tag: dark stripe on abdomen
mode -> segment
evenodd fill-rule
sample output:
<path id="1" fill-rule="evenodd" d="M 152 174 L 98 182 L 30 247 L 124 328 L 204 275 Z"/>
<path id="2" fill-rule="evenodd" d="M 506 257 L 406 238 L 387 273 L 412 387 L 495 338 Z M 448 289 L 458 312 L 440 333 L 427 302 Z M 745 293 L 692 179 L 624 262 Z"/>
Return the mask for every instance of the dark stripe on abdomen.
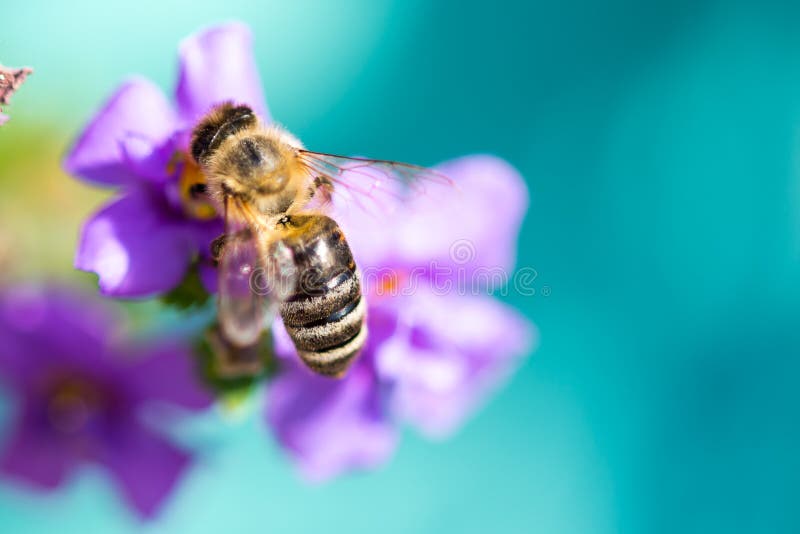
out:
<path id="1" fill-rule="evenodd" d="M 363 346 L 366 336 L 365 318 L 366 312 L 366 301 L 361 297 L 358 272 L 346 271 L 347 276 L 338 277 L 340 282 L 320 295 L 307 295 L 300 293 L 295 295 L 281 306 L 281 313 L 285 326 L 303 361 L 314 371 L 329 376 L 341 376 L 347 369 Z"/>

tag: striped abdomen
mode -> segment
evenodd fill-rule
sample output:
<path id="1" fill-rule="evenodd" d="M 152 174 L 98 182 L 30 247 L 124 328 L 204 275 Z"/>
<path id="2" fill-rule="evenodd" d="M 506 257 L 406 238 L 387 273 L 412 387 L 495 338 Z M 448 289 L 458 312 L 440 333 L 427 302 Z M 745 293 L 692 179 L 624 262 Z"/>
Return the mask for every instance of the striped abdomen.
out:
<path id="1" fill-rule="evenodd" d="M 288 332 L 305 364 L 314 371 L 327 376 L 342 376 L 363 347 L 366 336 L 365 314 L 366 304 L 362 297 L 358 273 L 351 252 L 340 228 L 331 218 L 320 215 L 291 216 L 286 223 L 287 236 L 281 241 L 292 250 L 299 273 L 299 279 L 295 292 L 281 306 L 281 316 Z"/>

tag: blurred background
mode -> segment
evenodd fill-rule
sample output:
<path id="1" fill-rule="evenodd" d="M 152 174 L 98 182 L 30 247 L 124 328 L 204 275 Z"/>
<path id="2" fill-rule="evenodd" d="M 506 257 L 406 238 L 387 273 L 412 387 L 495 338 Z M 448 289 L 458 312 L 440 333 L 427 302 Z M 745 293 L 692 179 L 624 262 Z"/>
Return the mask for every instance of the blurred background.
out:
<path id="1" fill-rule="evenodd" d="M 794 2 L 576 0 L 512 2 L 385 0 L 215 2 L 56 3 L 32 0 L 4 4 L 0 63 L 36 68 L 8 110 L 12 120 L 0 129 L 0 245 L 14 260 L 3 276 L 54 277 L 89 286 L 93 280 L 70 269 L 79 223 L 108 195 L 62 175 L 58 162 L 85 121 L 127 74 L 142 73 L 171 93 L 179 40 L 204 25 L 237 18 L 252 25 L 262 79 L 273 116 L 315 149 L 432 164 L 466 153 L 489 152 L 503 157 L 523 171 L 533 200 L 520 240 L 519 266 L 536 268 L 541 291 L 533 297 L 509 296 L 541 329 L 541 346 L 509 384 L 454 438 L 437 445 L 406 431 L 397 455 L 385 468 L 316 487 L 305 484 L 256 420 L 232 426 L 182 483 L 156 522 L 143 527 L 154 532 L 376 532 L 530 532 L 545 533 L 800 532 L 800 455 L 800 5 Z M 133 531 L 142 528 L 99 471 L 83 470 L 66 489 L 45 497 L 0 484 L 0 524 L 4 532 Z"/>

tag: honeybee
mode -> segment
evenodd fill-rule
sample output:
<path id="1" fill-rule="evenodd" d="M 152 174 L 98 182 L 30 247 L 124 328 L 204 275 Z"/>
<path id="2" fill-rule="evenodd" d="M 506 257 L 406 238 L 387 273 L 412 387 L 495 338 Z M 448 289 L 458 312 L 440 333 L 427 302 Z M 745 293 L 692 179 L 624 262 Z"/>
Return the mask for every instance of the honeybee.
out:
<path id="1" fill-rule="evenodd" d="M 450 182 L 446 177 L 426 168 L 392 161 L 345 157 L 306 150 L 298 139 L 278 125 L 264 125 L 249 106 L 224 103 L 214 108 L 194 127 L 190 152 L 207 179 L 207 193 L 224 215 L 225 233 L 212 243 L 212 255 L 219 264 L 218 320 L 223 338 L 234 347 L 247 348 L 259 340 L 262 330 L 279 312 L 301 359 L 310 369 L 325 376 L 342 377 L 364 346 L 367 337 L 366 304 L 356 263 L 342 230 L 326 212 L 336 194 L 342 193 L 361 207 L 371 203 L 382 209 L 382 200 L 397 200 L 399 193 L 394 180 L 413 190 L 424 181 Z"/>

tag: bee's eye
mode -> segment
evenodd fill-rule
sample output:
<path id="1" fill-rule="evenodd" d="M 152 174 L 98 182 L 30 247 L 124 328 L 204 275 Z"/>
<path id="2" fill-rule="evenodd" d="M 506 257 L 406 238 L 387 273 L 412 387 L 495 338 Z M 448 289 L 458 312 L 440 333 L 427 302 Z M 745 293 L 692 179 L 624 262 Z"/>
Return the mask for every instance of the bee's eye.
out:
<path id="1" fill-rule="evenodd" d="M 197 197 L 202 195 L 206 193 L 208 189 L 206 183 L 195 183 L 190 186 L 189 190 L 189 194 L 193 197 Z"/>

